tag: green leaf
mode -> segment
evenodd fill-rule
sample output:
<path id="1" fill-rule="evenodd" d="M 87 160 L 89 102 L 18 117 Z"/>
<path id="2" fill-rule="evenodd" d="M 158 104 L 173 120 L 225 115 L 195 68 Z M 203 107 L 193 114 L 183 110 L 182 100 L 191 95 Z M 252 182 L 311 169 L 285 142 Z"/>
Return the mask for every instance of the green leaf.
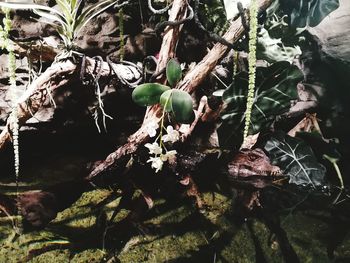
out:
<path id="1" fill-rule="evenodd" d="M 167 79 L 169 83 L 172 87 L 181 79 L 182 75 L 181 67 L 179 63 L 174 59 L 170 59 L 167 64 L 166 69 L 166 73 Z"/>
<path id="2" fill-rule="evenodd" d="M 98 15 L 103 12 L 110 7 L 118 3 L 118 1 L 116 0 L 104 0 L 106 1 L 99 2 L 85 9 L 77 19 L 76 19 L 74 27 L 75 32 L 76 36 L 79 32 L 90 20 Z"/>
<path id="3" fill-rule="evenodd" d="M 160 97 L 162 93 L 170 89 L 170 87 L 156 83 L 146 83 L 138 86 L 133 90 L 132 94 L 132 98 L 135 103 L 141 106 L 148 106 L 153 105 L 159 103 Z"/>
<path id="4" fill-rule="evenodd" d="M 171 97 L 170 97 L 173 91 L 174 90 L 169 90 L 165 91 L 161 96 L 160 99 L 160 103 L 165 110 L 167 112 L 171 112 L 172 110 L 172 106 Z"/>
<path id="5" fill-rule="evenodd" d="M 289 110 L 291 106 L 291 102 L 298 98 L 296 86 L 303 78 L 301 71 L 295 66 L 290 65 L 288 62 L 283 61 L 272 64 L 270 67 L 265 68 L 261 67 L 257 68 L 256 77 L 256 88 L 254 102 L 252 110 L 249 134 L 254 134 L 263 130 L 269 127 L 277 116 Z M 221 147 L 227 148 L 231 149 L 240 145 L 241 140 L 239 139 L 242 133 L 246 107 L 248 80 L 248 72 L 242 72 L 236 75 L 234 82 L 225 91 L 222 97 L 226 106 L 225 110 L 221 113 L 222 123 L 218 130 L 219 140 Z"/>
<path id="6" fill-rule="evenodd" d="M 271 37 L 269 31 L 264 28 L 262 28 L 259 33 L 257 45 L 257 53 L 258 59 L 262 59 L 268 61 L 269 63 L 273 63 L 279 61 L 287 61 L 291 63 L 295 58 L 297 56 L 302 54 L 300 47 L 296 45 L 292 46 L 285 46 L 281 39 L 282 38 L 275 38 Z"/>
<path id="7" fill-rule="evenodd" d="M 339 7 L 339 0 L 292 0 L 294 1 L 288 0 L 282 0 L 281 3 L 282 10 L 289 16 L 290 24 L 295 27 L 302 28 L 307 26 L 314 27 L 318 25 L 324 18 Z"/>
<path id="8" fill-rule="evenodd" d="M 187 92 L 179 90 L 172 90 L 171 98 L 171 102 L 172 112 L 176 121 L 182 123 L 191 123 L 193 120 L 193 102 L 191 97 Z"/>
<path id="9" fill-rule="evenodd" d="M 312 185 L 313 187 L 323 185 L 326 171 L 325 167 L 318 162 L 312 150 L 303 140 L 280 133 L 270 139 L 266 144 L 264 148 L 268 153 L 273 163 L 279 166 L 289 178 L 289 182 L 298 185 Z"/>

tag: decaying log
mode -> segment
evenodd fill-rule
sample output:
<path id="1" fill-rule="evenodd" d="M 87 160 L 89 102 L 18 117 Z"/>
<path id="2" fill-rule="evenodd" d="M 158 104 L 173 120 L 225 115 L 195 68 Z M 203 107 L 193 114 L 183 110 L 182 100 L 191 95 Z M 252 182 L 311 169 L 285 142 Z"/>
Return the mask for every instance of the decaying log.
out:
<path id="1" fill-rule="evenodd" d="M 77 65 L 68 60 L 67 61 L 55 63 L 50 67 L 28 87 L 28 89 L 17 102 L 17 108 L 20 124 L 24 123 L 33 116 L 42 105 L 46 99 L 48 93 L 67 83 L 73 74 L 77 72 Z M 148 139 L 148 135 L 145 128 L 145 124 L 151 120 L 160 121 L 161 109 L 158 104 L 149 108 L 146 113 L 143 124 L 139 130 L 129 137 L 128 142 L 109 155 L 101 164 L 97 165 L 87 178 L 90 179 L 109 168 L 121 157 L 136 151 L 139 145 L 145 143 Z M 218 62 L 223 56 L 227 50 L 227 46 L 217 43 L 198 65 L 188 72 L 182 81 L 178 84 L 176 88 L 192 93 L 196 88 L 213 69 Z M 169 57 L 174 56 L 177 40 L 179 34 L 180 26 L 166 29 L 166 33 L 163 39 L 163 44 L 160 53 L 160 64 L 164 67 Z M 229 42 L 234 43 L 243 35 L 244 29 L 240 19 L 233 21 L 228 31 L 223 37 Z M 175 0 L 169 18 L 173 20 L 185 17 L 186 13 L 187 0 Z M 9 118 L 6 125 L 0 135 L 0 150 L 4 145 L 10 138 L 11 118 Z M 101 70 L 99 71 L 101 76 L 107 76 L 112 74 L 108 63 L 102 62 L 100 66 Z M 87 72 L 94 72 L 96 64 L 95 60 L 87 58 Z M 264 10 L 271 4 L 272 0 L 259 0 L 259 6 L 260 10 Z M 134 78 L 134 73 L 129 67 L 128 72 L 123 76 Z M 124 65 L 116 65 L 120 68 Z M 114 67 L 114 71 L 119 70 Z"/>
<path id="2" fill-rule="evenodd" d="M 39 41 L 27 43 L 24 42 L 18 43 L 11 41 L 11 44 L 14 49 L 15 53 L 23 57 L 27 56 L 34 60 L 49 62 L 53 62 L 55 58 L 59 52 L 59 50 L 44 43 L 40 43 Z"/>
<path id="3" fill-rule="evenodd" d="M 130 136 L 127 143 L 116 150 L 106 157 L 105 161 L 104 161 L 95 167 L 85 179 L 90 180 L 96 176 L 112 167 L 119 159 L 127 154 L 132 154 L 137 150 L 139 146 L 145 143 L 149 138 L 146 129 L 145 124 L 151 120 L 159 122 L 160 121 L 161 109 L 159 105 L 156 105 L 149 108 L 146 113 L 143 123 L 139 130 Z M 203 59 L 199 64 L 194 67 L 175 88 L 183 90 L 192 93 L 205 78 L 213 69 L 224 55 L 228 48 L 227 46 L 217 43 Z M 242 37 L 244 30 L 241 19 L 237 19 L 231 23 L 230 27 L 223 37 L 223 38 L 229 42 L 234 43 Z M 273 0 L 259 0 L 258 3 L 260 11 L 266 10 L 271 4 Z M 174 12 L 174 6 L 179 3 L 185 4 L 185 0 L 175 0 L 171 12 Z M 169 43 L 176 43 L 178 40 L 174 40 Z M 171 15 L 171 17 L 179 17 L 179 15 Z M 181 8 L 177 8 L 177 12 L 180 12 Z M 162 45 L 163 50 L 167 47 Z M 161 49 L 160 53 L 164 53 Z"/>
<path id="4" fill-rule="evenodd" d="M 162 113 L 161 108 L 158 104 L 148 108 L 145 115 L 143 123 L 139 130 L 137 131 L 128 138 L 128 142 L 124 145 L 120 147 L 115 151 L 108 155 L 106 159 L 95 167 L 85 179 L 90 180 L 99 174 L 111 167 L 117 160 L 126 155 L 134 153 L 140 145 L 145 143 L 149 139 L 145 124 L 147 124 L 150 120 L 154 120 L 159 123 L 161 114 Z M 174 56 L 177 42 L 179 36 L 180 30 L 180 26 L 176 26 L 171 28 L 166 28 L 166 32 L 164 36 L 160 52 L 160 56 L 159 61 L 157 68 L 157 72 L 164 67 L 171 56 Z M 186 13 L 187 0 L 175 0 L 172 7 L 170 12 L 169 21 L 173 21 L 177 19 L 185 17 Z"/>
<path id="5" fill-rule="evenodd" d="M 17 101 L 17 115 L 21 126 L 36 113 L 46 100 L 50 92 L 52 92 L 56 89 L 66 84 L 81 68 L 68 59 L 66 61 L 58 62 L 50 66 L 47 70 L 31 83 L 25 92 Z M 93 74 L 98 66 L 98 74 L 102 77 L 111 76 L 115 72 L 118 78 L 130 81 L 135 81 L 135 79 L 141 79 L 141 75 L 139 71 L 131 65 L 115 64 L 111 64 L 101 61 L 97 61 L 86 56 L 86 65 L 85 72 L 88 74 Z M 11 116 L 7 119 L 7 123 L 0 135 L 0 150 L 4 147 L 5 143 L 11 138 L 10 133 L 12 121 Z"/>

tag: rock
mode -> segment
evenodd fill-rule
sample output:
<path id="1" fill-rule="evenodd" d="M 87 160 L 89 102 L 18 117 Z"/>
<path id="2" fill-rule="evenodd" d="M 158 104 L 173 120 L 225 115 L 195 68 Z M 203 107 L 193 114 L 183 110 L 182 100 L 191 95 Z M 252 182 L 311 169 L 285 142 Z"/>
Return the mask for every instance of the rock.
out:
<path id="1" fill-rule="evenodd" d="M 318 41 L 321 47 L 321 51 L 325 56 L 335 60 L 341 64 L 337 67 L 341 70 L 345 72 L 349 72 L 350 68 L 350 48 L 349 44 L 350 40 L 350 1 L 344 0 L 339 0 L 340 4 L 339 8 L 332 12 L 330 15 L 323 19 L 321 23 L 315 27 L 310 27 L 307 29 Z M 350 76 L 347 75 L 347 78 L 350 78 Z"/>

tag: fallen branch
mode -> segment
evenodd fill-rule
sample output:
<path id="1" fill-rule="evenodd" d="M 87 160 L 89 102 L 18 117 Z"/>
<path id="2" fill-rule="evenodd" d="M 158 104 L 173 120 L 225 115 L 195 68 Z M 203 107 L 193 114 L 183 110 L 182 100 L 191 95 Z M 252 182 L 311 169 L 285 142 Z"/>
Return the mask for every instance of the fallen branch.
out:
<path id="1" fill-rule="evenodd" d="M 150 120 L 154 120 L 159 123 L 162 111 L 160 105 L 155 105 L 147 108 L 143 123 L 139 130 L 137 131 L 128 138 L 128 142 L 124 145 L 120 147 L 115 151 L 108 155 L 106 159 L 102 162 L 95 166 L 95 167 L 85 179 L 90 180 L 97 175 L 105 171 L 109 168 L 118 160 L 122 157 L 126 155 L 134 153 L 140 145 L 145 143 L 149 139 L 145 124 Z M 173 27 L 169 27 L 165 29 L 166 32 L 164 36 L 160 52 L 159 61 L 156 72 L 158 72 L 165 67 L 169 59 L 170 58 L 175 56 L 175 51 L 180 31 L 180 26 Z M 169 17 L 169 21 L 175 21 L 176 19 L 180 19 L 186 15 L 187 0 L 175 0 L 172 6 Z"/>
<path id="2" fill-rule="evenodd" d="M 151 120 L 153 120 L 159 123 L 162 110 L 158 104 L 148 109 L 145 115 L 143 124 L 138 131 L 137 131 L 129 137 L 128 142 L 106 157 L 105 161 L 104 161 L 95 167 L 86 178 L 89 181 L 99 174 L 108 170 L 123 156 L 136 152 L 139 146 L 147 142 L 149 138 L 146 129 L 145 123 Z M 228 47 L 219 43 L 217 43 L 203 59 L 200 63 L 195 66 L 192 71 L 188 72 L 182 81 L 178 84 L 176 88 L 192 93 L 205 78 L 214 68 L 227 51 Z M 230 27 L 223 37 L 227 42 L 234 43 L 240 39 L 244 33 L 244 28 L 241 19 L 237 19 L 231 23 Z M 175 50 L 167 53 L 165 51 L 168 46 L 174 47 L 174 44 L 164 44 L 167 43 L 177 43 L 177 39 L 173 39 L 169 40 L 165 34 L 163 41 L 162 49 L 161 49 L 160 54 L 167 56 L 170 54 L 175 54 Z M 179 17 L 179 13 L 173 14 L 174 10 L 180 12 L 181 8 L 178 7 L 185 4 L 186 0 L 175 0 L 172 7 L 170 17 Z M 261 11 L 265 10 L 269 7 L 273 0 L 259 0 L 259 10 Z M 161 69 L 163 65 L 158 65 L 157 70 Z M 169 29 L 168 34 L 177 27 Z M 162 63 L 166 60 L 160 57 Z M 177 34 L 172 37 L 178 36 Z"/>
<path id="3" fill-rule="evenodd" d="M 20 125 L 22 125 L 36 113 L 47 99 L 50 93 L 69 82 L 74 74 L 78 73 L 79 67 L 69 60 L 60 62 L 55 63 L 48 68 L 45 72 L 32 82 L 22 96 L 17 101 L 17 113 Z M 111 76 L 115 72 L 118 78 L 132 82 L 134 79 L 141 79 L 141 75 L 136 68 L 130 65 L 116 64 L 111 64 L 101 61 L 97 61 L 86 56 L 86 65 L 85 72 L 92 74 L 98 69 L 99 76 L 104 77 Z M 10 133 L 13 121 L 10 115 L 5 126 L 0 135 L 0 149 L 2 149 L 7 141 L 11 138 Z M 112 72 L 111 73 L 111 67 L 112 65 Z"/>
<path id="4" fill-rule="evenodd" d="M 170 58 L 174 58 L 176 53 L 176 48 L 179 37 L 180 31 L 182 26 L 178 26 L 174 27 L 169 27 L 165 28 L 165 35 L 164 35 L 161 47 L 159 54 L 159 60 L 157 66 L 156 72 L 158 72 L 165 68 L 167 63 Z M 187 0 L 175 0 L 172 7 L 171 12 L 169 16 L 169 21 L 178 21 L 184 19 L 186 16 Z"/>

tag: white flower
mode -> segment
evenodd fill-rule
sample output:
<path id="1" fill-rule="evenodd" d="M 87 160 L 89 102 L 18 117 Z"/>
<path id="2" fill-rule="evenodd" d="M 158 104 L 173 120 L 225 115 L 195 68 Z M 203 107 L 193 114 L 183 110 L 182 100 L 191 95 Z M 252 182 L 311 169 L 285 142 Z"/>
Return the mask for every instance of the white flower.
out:
<path id="1" fill-rule="evenodd" d="M 163 166 L 163 162 L 160 157 L 150 157 L 150 159 L 146 162 L 152 162 L 151 167 L 155 169 L 156 169 L 156 173 L 161 170 Z"/>
<path id="2" fill-rule="evenodd" d="M 167 161 L 171 162 L 170 163 L 175 161 L 177 152 L 176 150 L 170 150 L 172 151 L 167 151 L 166 153 L 161 155 L 160 157 L 163 162 Z"/>
<path id="3" fill-rule="evenodd" d="M 162 153 L 162 149 L 158 144 L 157 142 L 153 142 L 152 144 L 148 143 L 145 144 L 145 148 L 146 146 L 149 150 L 149 154 L 153 154 L 158 155 Z"/>
<path id="4" fill-rule="evenodd" d="M 159 127 L 158 123 L 156 121 L 152 120 L 146 124 L 146 128 L 145 126 L 147 132 L 150 137 L 152 137 L 156 136 L 156 131 Z"/>
<path id="5" fill-rule="evenodd" d="M 182 124 L 179 129 L 179 132 L 183 134 L 184 134 L 188 133 L 190 129 L 190 125 L 188 124 Z"/>
<path id="6" fill-rule="evenodd" d="M 173 143 L 179 140 L 179 133 L 178 131 L 173 129 L 173 127 L 169 125 L 166 130 L 167 130 L 167 135 L 164 135 L 162 138 L 163 141 L 166 142 L 171 141 Z"/>

